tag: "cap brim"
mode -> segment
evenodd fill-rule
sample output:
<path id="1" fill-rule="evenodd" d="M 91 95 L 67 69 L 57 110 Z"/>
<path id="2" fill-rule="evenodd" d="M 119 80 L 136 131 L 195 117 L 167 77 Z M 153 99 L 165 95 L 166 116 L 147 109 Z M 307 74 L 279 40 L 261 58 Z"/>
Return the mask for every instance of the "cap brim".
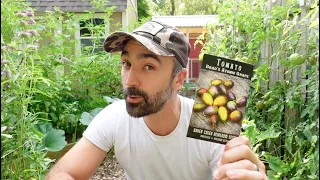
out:
<path id="1" fill-rule="evenodd" d="M 154 53 L 161 56 L 174 56 L 174 54 L 170 52 L 166 49 L 160 45 L 153 41 L 148 38 L 135 34 L 124 32 L 116 32 L 114 33 L 113 33 L 106 38 L 104 42 L 104 50 L 107 52 L 111 53 L 118 52 L 122 51 L 127 42 L 131 39 L 133 39 L 139 42 L 148 49 Z"/>

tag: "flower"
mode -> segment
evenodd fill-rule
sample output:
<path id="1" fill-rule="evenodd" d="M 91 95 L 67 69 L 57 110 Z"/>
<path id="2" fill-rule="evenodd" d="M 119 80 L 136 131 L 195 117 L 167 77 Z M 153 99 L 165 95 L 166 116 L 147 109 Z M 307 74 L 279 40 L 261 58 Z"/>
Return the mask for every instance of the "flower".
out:
<path id="1" fill-rule="evenodd" d="M 28 44 L 27 47 L 28 49 L 37 50 L 39 46 L 30 44 Z"/>
<path id="2" fill-rule="evenodd" d="M 26 15 L 30 17 L 34 17 L 34 14 L 32 10 L 27 10 L 26 13 Z"/>
<path id="3" fill-rule="evenodd" d="M 30 24 L 35 24 L 37 22 L 33 19 L 30 19 L 30 21 L 29 19 L 27 23 Z"/>
<path id="4" fill-rule="evenodd" d="M 7 76 L 9 79 L 11 76 L 11 71 L 8 69 L 4 68 L 4 69 L 1 73 L 1 77 Z"/>
<path id="5" fill-rule="evenodd" d="M 20 31 L 22 32 L 18 32 L 18 36 L 25 37 L 30 37 L 33 35 L 29 32 L 28 32 Z"/>
<path id="6" fill-rule="evenodd" d="M 20 11 L 19 11 L 15 14 L 19 17 L 26 17 L 27 15 L 27 14 Z"/>
<path id="7" fill-rule="evenodd" d="M 1 64 L 7 64 L 9 61 L 5 59 L 1 59 Z"/>
<path id="8" fill-rule="evenodd" d="M 21 25 L 25 26 L 29 23 L 24 20 L 22 20 L 20 21 Z"/>
<path id="9" fill-rule="evenodd" d="M 1 46 L 1 52 L 6 50 L 7 48 L 7 46 Z"/>
<path id="10" fill-rule="evenodd" d="M 39 35 L 37 34 L 39 33 L 35 30 L 27 30 L 27 32 L 35 36 Z"/>
<path id="11" fill-rule="evenodd" d="M 8 82 L 4 84 L 5 88 L 8 89 L 10 88 L 10 83 Z"/>

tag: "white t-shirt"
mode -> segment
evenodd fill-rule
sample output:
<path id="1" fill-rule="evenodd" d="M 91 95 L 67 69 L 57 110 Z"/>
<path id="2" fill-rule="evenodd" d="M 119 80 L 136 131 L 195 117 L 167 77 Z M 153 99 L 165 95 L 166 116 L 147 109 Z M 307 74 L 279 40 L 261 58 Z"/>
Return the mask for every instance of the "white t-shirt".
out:
<path id="1" fill-rule="evenodd" d="M 86 130 L 83 135 L 86 138 L 98 147 L 107 152 L 114 144 L 115 154 L 117 160 L 125 171 L 127 179 L 131 180 L 197 180 L 212 179 L 212 175 L 223 150 L 224 146 L 220 144 L 186 137 L 187 132 L 192 110 L 193 100 L 180 96 L 181 102 L 181 113 L 179 122 L 176 128 L 169 135 L 163 136 L 155 135 L 147 126 L 142 118 L 134 118 L 128 115 L 126 109 L 125 100 L 115 102 L 105 108 L 95 117 Z"/>

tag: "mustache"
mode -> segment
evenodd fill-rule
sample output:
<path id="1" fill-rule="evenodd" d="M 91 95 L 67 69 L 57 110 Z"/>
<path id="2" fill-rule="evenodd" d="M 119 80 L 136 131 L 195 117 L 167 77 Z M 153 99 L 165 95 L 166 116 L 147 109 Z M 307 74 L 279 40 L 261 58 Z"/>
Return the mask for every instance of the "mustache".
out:
<path id="1" fill-rule="evenodd" d="M 130 88 L 123 89 L 123 94 L 124 92 L 125 97 L 130 96 L 142 96 L 146 101 L 148 100 L 148 96 L 146 92 L 137 88 L 133 87 L 128 87 Z"/>

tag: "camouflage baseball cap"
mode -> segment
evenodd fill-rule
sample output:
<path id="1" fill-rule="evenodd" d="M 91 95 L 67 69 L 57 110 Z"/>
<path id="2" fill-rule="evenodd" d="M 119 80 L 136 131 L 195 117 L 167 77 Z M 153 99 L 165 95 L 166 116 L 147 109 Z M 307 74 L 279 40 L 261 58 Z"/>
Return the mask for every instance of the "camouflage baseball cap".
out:
<path id="1" fill-rule="evenodd" d="M 148 49 L 154 53 L 161 56 L 175 56 L 175 57 L 183 67 L 187 67 L 188 58 L 190 51 L 190 45 L 187 39 L 184 35 L 178 28 L 154 21 L 149 21 L 144 24 L 135 30 L 131 33 L 125 32 L 117 32 L 113 33 L 106 38 L 104 42 L 104 50 L 111 53 L 116 52 L 122 51 L 126 44 L 130 39 L 134 39 L 138 41 L 142 44 Z"/>

